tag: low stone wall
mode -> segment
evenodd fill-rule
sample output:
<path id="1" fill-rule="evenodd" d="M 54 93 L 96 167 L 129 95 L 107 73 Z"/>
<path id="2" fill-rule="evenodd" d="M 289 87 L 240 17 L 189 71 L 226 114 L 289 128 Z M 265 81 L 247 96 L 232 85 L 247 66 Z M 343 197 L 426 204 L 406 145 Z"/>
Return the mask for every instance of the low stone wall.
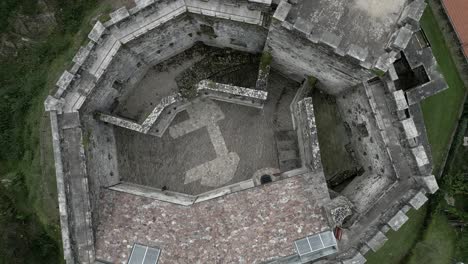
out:
<path id="1" fill-rule="evenodd" d="M 180 94 L 175 94 L 163 98 L 161 101 L 153 110 L 144 121 L 140 124 L 134 121 L 104 113 L 99 113 L 99 119 L 104 122 L 117 126 L 132 130 L 141 133 L 148 134 L 154 125 L 159 121 L 166 121 L 160 126 L 163 130 L 158 129 L 157 133 L 153 135 L 162 136 L 177 112 L 169 110 L 170 114 L 172 118 L 160 118 L 166 109 L 171 109 L 176 108 L 186 102 Z"/>
<path id="2" fill-rule="evenodd" d="M 184 206 L 188 206 L 192 205 L 196 203 L 204 202 L 210 200 L 229 194 L 249 189 L 255 187 L 254 181 L 251 179 L 246 181 L 240 182 L 197 195 L 191 195 L 169 191 L 164 191 L 160 189 L 145 186 L 124 182 L 114 186 L 108 188 L 115 191 L 123 192 L 135 195 L 166 202 Z"/>
<path id="3" fill-rule="evenodd" d="M 101 86 L 101 79 L 109 79 L 111 86 L 113 81 L 125 81 L 126 77 L 119 79 L 116 72 L 109 72 L 110 67 L 119 53 L 125 51 L 134 56 L 137 63 L 123 64 L 128 68 L 136 68 L 133 72 L 137 71 L 141 64 L 154 65 L 190 47 L 197 41 L 202 41 L 210 45 L 222 47 L 229 47 L 250 52 L 260 52 L 266 39 L 266 30 L 262 27 L 264 18 L 263 12 L 268 11 L 271 1 L 241 1 L 233 5 L 216 1 L 185 0 L 167 1 L 136 1 L 136 6 L 129 10 L 123 7 L 110 14 L 110 20 L 104 23 L 97 22 L 88 36 L 90 42 L 81 48 L 73 59 L 74 65 L 70 70 L 64 72 L 57 83 L 57 91 L 53 97 L 65 99 L 64 112 L 72 112 L 80 110 L 89 95 L 97 86 Z M 216 37 L 210 36 L 212 32 Z"/>
<path id="4" fill-rule="evenodd" d="M 301 152 L 303 160 L 304 165 L 312 171 L 318 171 L 322 170 L 322 165 L 320 152 L 320 148 L 317 135 L 317 130 L 315 122 L 314 108 L 313 107 L 312 98 L 308 97 L 308 98 L 303 99 L 297 103 L 297 113 L 296 119 L 298 132 L 303 149 Z"/>
<path id="5" fill-rule="evenodd" d="M 197 91 L 200 95 L 212 98 L 218 100 L 229 102 L 253 107 L 262 108 L 265 101 L 266 101 L 268 94 L 266 91 L 247 88 L 218 83 L 208 80 L 204 80 L 199 82 L 196 87 Z"/>
<path id="6" fill-rule="evenodd" d="M 69 228 L 69 223 L 68 208 L 64 176 L 62 156 L 60 142 L 60 134 L 58 125 L 57 112 L 55 111 L 50 111 L 50 115 L 52 138 L 54 155 L 56 176 L 57 188 L 58 201 L 59 207 L 59 214 L 61 230 L 62 243 L 64 258 L 67 264 L 74 263 L 74 259 L 71 248 L 71 240 Z"/>

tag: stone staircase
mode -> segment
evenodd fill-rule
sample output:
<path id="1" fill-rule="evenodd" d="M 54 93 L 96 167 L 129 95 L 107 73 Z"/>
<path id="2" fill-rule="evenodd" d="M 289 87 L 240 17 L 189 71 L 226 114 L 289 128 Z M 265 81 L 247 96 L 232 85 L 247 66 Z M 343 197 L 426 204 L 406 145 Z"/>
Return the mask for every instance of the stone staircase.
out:
<path id="1" fill-rule="evenodd" d="M 292 130 L 284 130 L 282 131 L 278 131 L 275 133 L 275 137 L 278 155 L 279 165 L 280 171 L 284 172 L 299 168 L 301 167 L 301 161 L 298 148 L 297 135 L 296 131 Z"/>

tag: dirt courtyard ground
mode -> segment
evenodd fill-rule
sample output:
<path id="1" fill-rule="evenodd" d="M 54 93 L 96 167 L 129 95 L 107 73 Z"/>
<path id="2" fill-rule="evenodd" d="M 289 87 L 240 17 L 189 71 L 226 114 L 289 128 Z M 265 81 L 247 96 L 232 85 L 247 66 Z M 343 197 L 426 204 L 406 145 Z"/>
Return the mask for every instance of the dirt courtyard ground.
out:
<path id="1" fill-rule="evenodd" d="M 177 115 L 164 135 L 160 138 L 131 131 L 123 128 L 115 127 L 115 134 L 118 152 L 119 174 L 123 181 L 135 183 L 160 189 L 164 187 L 172 191 L 195 195 L 238 182 L 250 179 L 266 171 L 273 171 L 278 172 L 296 168 L 300 166 L 297 141 L 291 140 L 285 148 L 283 141 L 279 149 L 277 145 L 278 137 L 288 131 L 293 131 L 290 118 L 289 105 L 297 89 L 297 84 L 292 82 L 278 74 L 273 73 L 271 77 L 270 94 L 264 108 L 261 109 L 203 98 L 194 100 L 188 108 Z M 287 167 L 283 166 L 287 162 Z"/>

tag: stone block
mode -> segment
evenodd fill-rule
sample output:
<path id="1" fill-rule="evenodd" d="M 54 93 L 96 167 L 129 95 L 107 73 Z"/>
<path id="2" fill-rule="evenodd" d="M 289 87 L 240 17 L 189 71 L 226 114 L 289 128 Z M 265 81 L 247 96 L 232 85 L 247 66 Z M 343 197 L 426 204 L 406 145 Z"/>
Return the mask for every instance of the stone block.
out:
<path id="1" fill-rule="evenodd" d="M 396 71 L 394 66 L 393 65 L 389 67 L 389 74 L 391 81 L 395 82 L 395 81 L 399 79 L 399 78 Z"/>
<path id="2" fill-rule="evenodd" d="M 419 191 L 409 202 L 409 203 L 413 208 L 417 210 L 421 207 L 426 203 L 428 199 L 422 191 Z"/>
<path id="3" fill-rule="evenodd" d="M 426 165 L 429 164 L 429 160 L 426 152 L 423 146 L 421 145 L 419 146 L 411 149 L 412 152 L 416 160 L 416 162 L 419 168 L 421 168 Z"/>
<path id="4" fill-rule="evenodd" d="M 427 4 L 426 4 L 424 0 L 416 0 L 412 2 L 407 6 L 406 6 L 398 22 L 401 26 L 407 23 L 412 25 L 413 26 L 418 26 L 420 20 L 423 14 Z"/>
<path id="5" fill-rule="evenodd" d="M 147 7 L 155 3 L 155 0 L 135 0 L 136 7 L 141 10 L 142 9 Z"/>
<path id="6" fill-rule="evenodd" d="M 380 71 L 386 72 L 393 63 L 395 62 L 397 53 L 396 51 L 390 51 L 392 52 L 385 53 L 378 58 L 374 66 L 375 69 L 382 70 Z"/>
<path id="7" fill-rule="evenodd" d="M 77 52 L 72 61 L 81 66 L 82 65 L 84 64 L 95 44 L 92 42 L 90 42 L 85 46 L 80 47 L 79 51 Z"/>
<path id="8" fill-rule="evenodd" d="M 64 103 L 64 99 L 58 99 L 54 97 L 49 95 L 46 99 L 44 103 L 45 111 L 56 111 L 60 114 L 62 111 Z"/>
<path id="9" fill-rule="evenodd" d="M 437 181 L 434 175 L 429 175 L 431 176 L 421 176 L 417 177 L 418 182 L 422 185 L 421 186 L 425 188 L 429 193 L 434 194 L 439 188 Z"/>
<path id="10" fill-rule="evenodd" d="M 375 252 L 384 245 L 384 244 L 388 239 L 385 235 L 385 234 L 379 231 L 370 239 L 370 240 L 365 243 Z"/>
<path id="11" fill-rule="evenodd" d="M 300 17 L 298 18 L 297 18 L 295 23 L 294 24 L 294 29 L 300 32 L 306 36 L 307 36 L 311 33 L 313 24 L 309 21 Z"/>
<path id="12" fill-rule="evenodd" d="M 325 44 L 333 48 L 334 49 L 338 48 L 339 44 L 341 43 L 342 37 L 343 36 L 339 36 L 331 32 L 326 31 L 325 33 L 324 31 L 320 38 L 320 41 Z"/>
<path id="13" fill-rule="evenodd" d="M 398 90 L 394 92 L 393 91 L 393 96 L 395 100 L 397 106 L 397 110 L 400 111 L 407 109 L 408 109 L 408 104 L 406 100 L 405 94 L 403 90 Z"/>
<path id="14" fill-rule="evenodd" d="M 399 51 L 405 49 L 409 42 L 413 34 L 413 31 L 408 28 L 407 26 L 400 28 L 395 34 L 394 39 L 390 46 L 394 49 L 398 50 Z"/>
<path id="15" fill-rule="evenodd" d="M 113 24 L 117 23 L 125 19 L 131 15 L 126 7 L 123 7 L 111 13 L 110 14 L 111 20 Z"/>
<path id="16" fill-rule="evenodd" d="M 342 264 L 362 264 L 366 263 L 366 259 L 364 257 L 361 253 L 357 253 L 354 257 L 346 260 L 342 261 Z"/>
<path id="17" fill-rule="evenodd" d="M 367 48 L 363 48 L 359 46 L 352 44 L 351 44 L 348 49 L 346 53 L 346 55 L 347 55 L 360 61 L 363 62 L 365 61 L 368 55 L 368 50 Z"/>
<path id="18" fill-rule="evenodd" d="M 88 38 L 93 41 L 97 43 L 103 34 L 106 29 L 103 24 L 99 21 L 98 20 L 89 34 L 88 33 Z"/>
<path id="19" fill-rule="evenodd" d="M 61 97 L 64 91 L 68 88 L 70 84 L 73 80 L 75 76 L 71 73 L 65 70 L 59 79 L 56 83 L 56 85 L 58 88 L 57 93 L 56 91 L 55 97 Z"/>
<path id="20" fill-rule="evenodd" d="M 394 231 L 398 231 L 405 222 L 409 219 L 407 215 L 400 210 L 401 211 L 398 211 L 396 215 L 391 218 L 387 223 Z"/>
<path id="21" fill-rule="evenodd" d="M 408 140 L 409 139 L 414 138 L 419 136 L 419 133 L 415 125 L 413 118 L 412 117 L 401 121 L 401 123 L 405 132 L 405 134 Z"/>
<path id="22" fill-rule="evenodd" d="M 282 0 L 279 4 L 273 16 L 273 18 L 277 20 L 282 22 L 285 21 L 288 14 L 292 6 L 292 5 L 287 2 L 286 0 Z"/>

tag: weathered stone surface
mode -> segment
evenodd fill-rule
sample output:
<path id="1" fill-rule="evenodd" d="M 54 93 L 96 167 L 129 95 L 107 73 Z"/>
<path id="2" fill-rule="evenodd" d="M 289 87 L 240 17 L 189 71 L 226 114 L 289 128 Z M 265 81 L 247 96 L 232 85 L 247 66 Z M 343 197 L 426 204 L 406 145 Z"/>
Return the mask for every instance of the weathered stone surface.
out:
<path id="1" fill-rule="evenodd" d="M 111 20 L 113 24 L 117 23 L 125 19 L 130 16 L 129 12 L 126 7 L 123 7 L 111 13 L 110 14 Z"/>
<path id="2" fill-rule="evenodd" d="M 390 219 L 388 223 L 387 223 L 394 231 L 398 231 L 403 224 L 409 219 L 402 211 L 398 211 L 398 213 Z"/>
<path id="3" fill-rule="evenodd" d="M 368 242 L 367 240 L 367 245 L 375 252 L 383 246 L 384 244 L 388 239 L 382 232 L 378 231 Z"/>
<path id="4" fill-rule="evenodd" d="M 391 43 L 391 47 L 397 50 L 401 50 L 405 49 L 409 42 L 413 34 L 412 30 L 407 27 L 401 27 L 395 34 L 395 36 L 393 42 Z"/>
<path id="5" fill-rule="evenodd" d="M 429 175 L 431 176 L 425 176 L 417 177 L 417 179 L 420 183 L 429 193 L 434 194 L 439 188 L 437 181 L 434 175 Z"/>
<path id="6" fill-rule="evenodd" d="M 352 204 L 346 197 L 342 196 L 339 196 L 333 199 L 332 199 L 330 203 L 324 206 L 329 210 L 329 211 L 333 220 L 335 225 L 339 227 L 343 225 L 344 220 L 348 217 L 352 215 L 352 210 L 353 206 Z"/>
<path id="7" fill-rule="evenodd" d="M 428 199 L 423 192 L 419 191 L 409 202 L 409 203 L 413 208 L 417 210 L 423 205 L 427 202 Z"/>
<path id="8" fill-rule="evenodd" d="M 281 0 L 273 16 L 273 18 L 278 20 L 279 21 L 284 22 L 292 6 L 285 0 Z"/>
<path id="9" fill-rule="evenodd" d="M 97 21 L 92 30 L 87 37 L 91 40 L 95 42 L 98 42 L 101 37 L 106 29 L 105 28 L 103 24 L 101 22 Z"/>
<path id="10" fill-rule="evenodd" d="M 197 86 L 197 91 L 202 94 L 205 93 L 206 95 L 219 96 L 228 99 L 235 97 L 242 100 L 251 101 L 253 100 L 259 102 L 265 101 L 269 93 L 265 91 L 241 87 L 229 85 L 217 83 L 207 80 L 199 82 Z M 214 94 L 209 92 L 215 92 Z"/>
<path id="11" fill-rule="evenodd" d="M 405 132 L 407 139 L 409 139 L 414 138 L 419 136 L 419 133 L 412 118 L 407 118 L 409 119 L 402 120 L 401 123 Z"/>
<path id="12" fill-rule="evenodd" d="M 57 82 L 56 85 L 58 88 L 57 92 L 55 93 L 55 97 L 60 98 L 65 91 L 73 80 L 75 76 L 69 72 L 65 70 Z"/>
<path id="13" fill-rule="evenodd" d="M 346 260 L 342 261 L 342 264 L 362 264 L 366 263 L 366 259 L 364 257 L 361 253 L 356 254 L 353 258 Z"/>
<path id="14" fill-rule="evenodd" d="M 393 96 L 397 106 L 397 110 L 401 111 L 407 109 L 408 109 L 408 105 L 405 97 L 405 93 L 401 90 L 400 90 L 393 92 Z"/>
<path id="15" fill-rule="evenodd" d="M 422 167 L 428 164 L 429 164 L 429 160 L 427 156 L 426 152 L 423 146 L 419 146 L 410 150 L 412 151 L 412 152 L 416 160 L 417 165 L 421 168 Z"/>

